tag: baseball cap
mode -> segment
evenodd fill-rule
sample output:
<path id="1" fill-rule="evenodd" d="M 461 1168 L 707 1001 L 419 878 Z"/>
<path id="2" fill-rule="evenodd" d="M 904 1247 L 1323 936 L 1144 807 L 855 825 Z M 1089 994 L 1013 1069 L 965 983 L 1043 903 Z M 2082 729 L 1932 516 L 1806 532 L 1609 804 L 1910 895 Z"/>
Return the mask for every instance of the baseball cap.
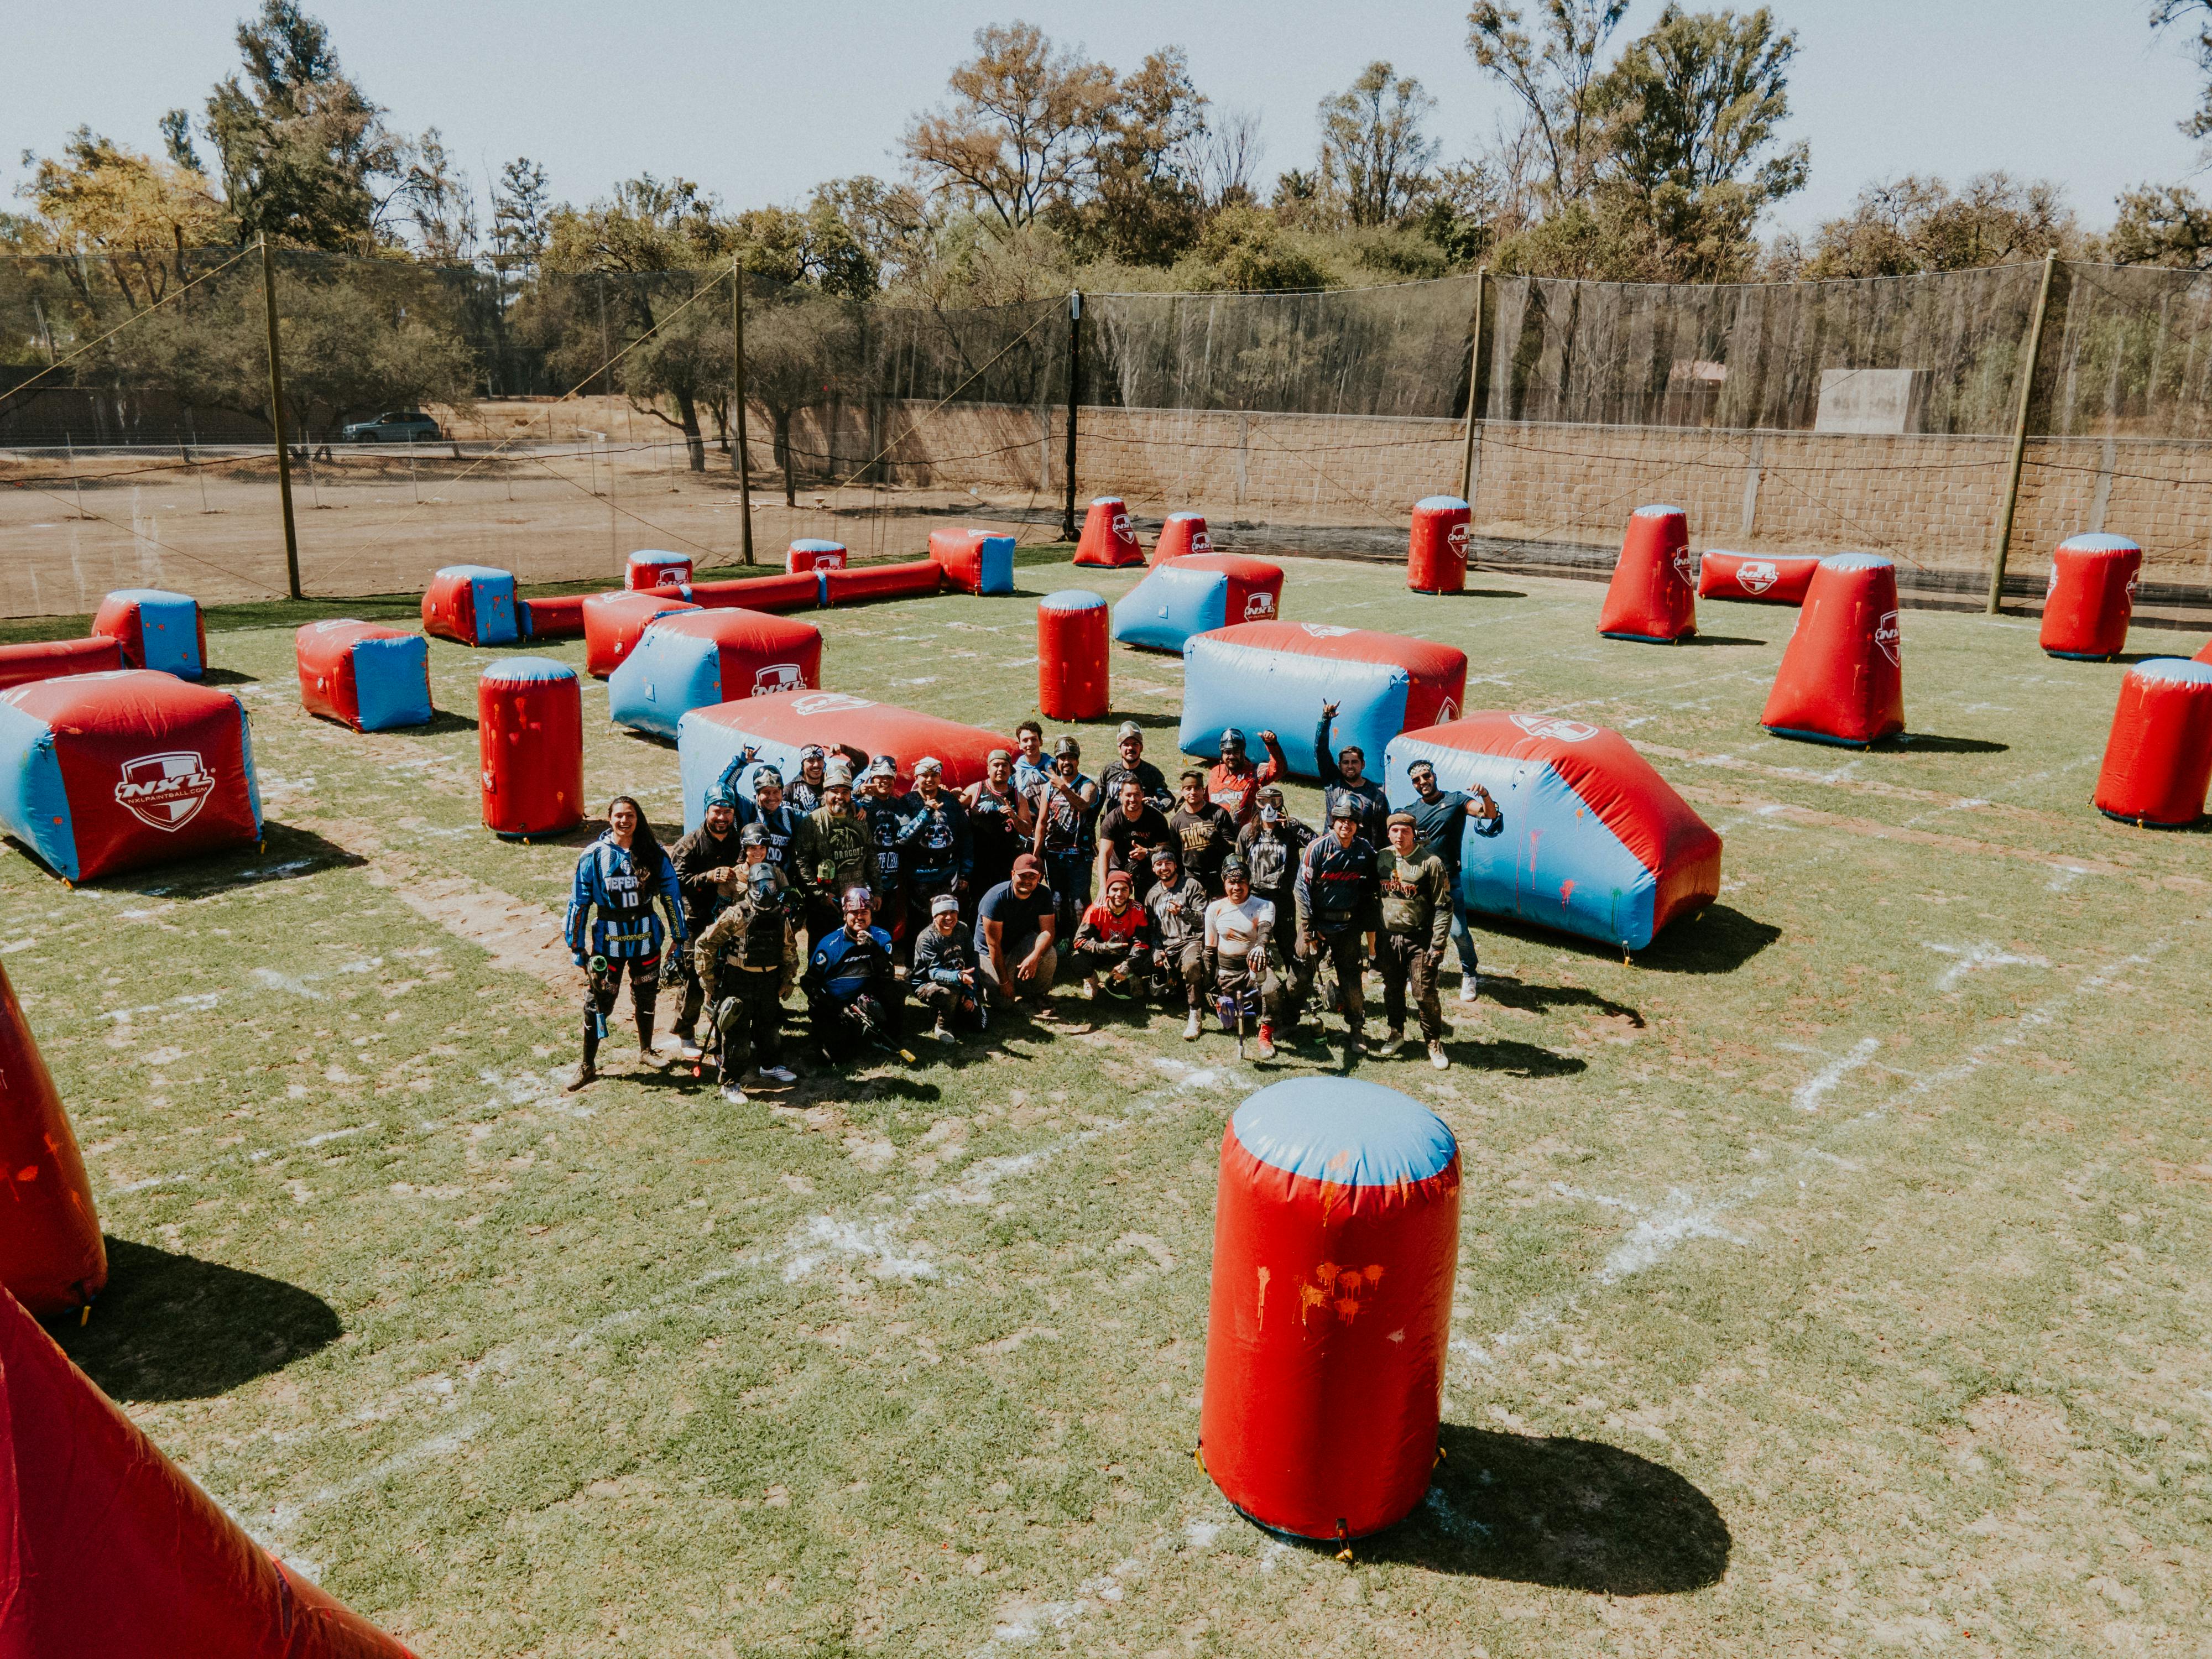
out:
<path id="1" fill-rule="evenodd" d="M 1042 876 L 1043 866 L 1041 860 L 1033 854 L 1025 853 L 1017 856 L 1011 867 L 1012 874 L 1034 873 Z"/>
<path id="2" fill-rule="evenodd" d="M 717 807 L 735 808 L 738 798 L 736 790 L 729 783 L 717 784 L 706 793 L 703 805 L 709 810 Z"/>
<path id="3" fill-rule="evenodd" d="M 1386 821 L 1386 828 L 1393 828 L 1401 825 L 1410 828 L 1417 828 L 1417 822 L 1413 815 L 1406 811 L 1398 811 L 1389 814 Z"/>
<path id="4" fill-rule="evenodd" d="M 932 902 L 931 913 L 933 916 L 951 913 L 957 915 L 960 908 L 958 900 L 953 894 L 945 893 L 935 896 Z"/>
<path id="5" fill-rule="evenodd" d="M 1073 736 L 1064 734 L 1056 739 L 1053 746 L 1053 753 L 1055 757 L 1079 756 L 1080 751 L 1079 743 Z"/>
<path id="6" fill-rule="evenodd" d="M 987 757 L 987 763 L 994 763 L 1003 761 L 1011 763 L 1013 757 L 1010 750 L 1002 748 L 991 750 Z"/>
<path id="7" fill-rule="evenodd" d="M 1142 727 L 1133 720 L 1126 720 L 1120 726 L 1117 734 L 1117 740 L 1135 738 L 1141 741 L 1144 734 Z"/>

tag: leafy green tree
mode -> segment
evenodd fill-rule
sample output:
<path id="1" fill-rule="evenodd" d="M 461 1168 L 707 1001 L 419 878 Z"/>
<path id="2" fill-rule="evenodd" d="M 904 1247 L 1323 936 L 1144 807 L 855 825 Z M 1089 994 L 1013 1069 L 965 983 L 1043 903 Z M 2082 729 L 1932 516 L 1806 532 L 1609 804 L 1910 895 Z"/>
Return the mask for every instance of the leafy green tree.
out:
<path id="1" fill-rule="evenodd" d="M 1535 31 L 1532 34 L 1520 9 L 1496 0 L 1479 0 L 1469 13 L 1468 48 L 1479 65 L 1502 82 L 1521 107 L 1528 137 L 1540 159 L 1546 193 L 1555 204 L 1581 198 L 1589 189 L 1596 159 L 1601 123 L 1590 107 L 1590 90 L 1601 74 L 1598 58 L 1627 11 L 1628 0 L 1542 0 Z"/>
<path id="2" fill-rule="evenodd" d="M 1178 286 L 1198 291 L 1262 291 L 1320 289 L 1328 285 L 1327 273 L 1308 255 L 1290 242 L 1274 216 L 1249 205 L 1226 207 L 1214 215 L 1200 235 L 1195 247 L 1175 268 Z"/>
<path id="3" fill-rule="evenodd" d="M 1820 225 L 1809 256 L 1788 274 L 1813 278 L 1877 276 L 1966 269 L 2039 258 L 2054 247 L 2064 258 L 2085 252 L 2084 238 L 2059 186 L 2047 180 L 2021 182 L 2001 171 L 1978 175 L 1955 191 L 1942 179 L 1912 176 L 1867 186 L 1856 197 L 1850 213 Z"/>
<path id="4" fill-rule="evenodd" d="M 1079 241 L 1095 244 L 1106 257 L 1138 265 L 1170 265 L 1189 246 L 1204 202 L 1199 174 L 1200 145 L 1206 134 L 1206 99 L 1189 77 L 1186 54 L 1170 46 L 1148 55 L 1137 71 L 1121 81 L 1118 98 L 1098 140 L 1095 194 L 1069 217 Z"/>
<path id="5" fill-rule="evenodd" d="M 1322 138 L 1320 168 L 1326 187 L 1338 198 L 1355 228 L 1395 224 L 1407 216 L 1429 184 L 1428 169 L 1437 155 L 1437 145 L 1423 132 L 1423 122 L 1435 106 L 1435 100 L 1413 77 L 1397 76 L 1392 64 L 1380 60 L 1370 63 L 1346 91 L 1322 100 L 1319 109 Z"/>
<path id="6" fill-rule="evenodd" d="M 1100 143 L 1121 92 L 1109 66 L 1060 50 L 1036 25 L 984 26 L 975 33 L 975 58 L 956 67 L 950 76 L 951 107 L 915 118 L 904 137 L 904 149 L 916 172 L 933 191 L 957 204 L 989 215 L 1008 229 L 1029 226 L 1047 211 L 1086 198 L 1096 179 Z"/>
<path id="7" fill-rule="evenodd" d="M 2187 185 L 2155 186 L 2147 185 L 2120 194 L 2115 222 L 2106 244 L 2108 256 L 2117 263 L 2154 264 L 2193 269 L 2212 268 L 2212 210 Z"/>
<path id="8" fill-rule="evenodd" d="M 746 383 L 749 402 L 759 403 L 769 417 L 775 463 L 782 474 L 786 506 L 795 506 L 797 464 L 792 434 L 794 417 L 800 410 L 830 403 L 846 393 L 860 368 L 863 353 L 859 309 L 849 301 L 802 288 L 787 290 L 775 301 L 747 308 Z"/>

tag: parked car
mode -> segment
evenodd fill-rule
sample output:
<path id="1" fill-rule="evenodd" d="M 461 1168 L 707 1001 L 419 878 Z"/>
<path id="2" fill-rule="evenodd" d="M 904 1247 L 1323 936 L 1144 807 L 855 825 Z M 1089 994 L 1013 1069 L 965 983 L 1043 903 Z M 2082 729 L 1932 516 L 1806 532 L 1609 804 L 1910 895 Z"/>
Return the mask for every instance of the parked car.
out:
<path id="1" fill-rule="evenodd" d="M 440 442 L 443 435 L 436 421 L 422 411 L 400 411 L 383 413 L 372 421 L 348 424 L 342 428 L 342 441 L 349 442 Z"/>

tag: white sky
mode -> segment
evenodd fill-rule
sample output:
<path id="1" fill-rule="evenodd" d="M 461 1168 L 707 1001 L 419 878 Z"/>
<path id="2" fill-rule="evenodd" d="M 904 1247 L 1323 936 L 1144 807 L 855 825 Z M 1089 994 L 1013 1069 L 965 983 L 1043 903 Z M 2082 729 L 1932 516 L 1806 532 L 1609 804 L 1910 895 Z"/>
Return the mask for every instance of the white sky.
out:
<path id="1" fill-rule="evenodd" d="M 1433 125 L 1449 159 L 1485 137 L 1507 106 L 1464 52 L 1464 3 L 1345 4 L 1343 0 L 1127 0 L 1109 6 L 1044 0 L 990 7 L 878 0 L 796 6 L 747 0 L 448 0 L 431 9 L 357 0 L 309 0 L 331 28 L 343 65 L 404 130 L 435 125 L 480 186 L 504 160 L 526 153 L 548 167 L 555 197 L 584 200 L 641 170 L 696 179 L 735 208 L 798 200 L 817 179 L 861 172 L 896 174 L 898 136 L 911 113 L 937 100 L 977 24 L 1022 16 L 1125 70 L 1162 43 L 1186 47 L 1196 82 L 1219 106 L 1260 114 L 1266 176 L 1312 161 L 1316 104 L 1378 56 L 1420 77 L 1439 100 Z M 2106 226 L 2120 187 L 2190 175 L 2199 159 L 2173 125 L 2195 106 L 2197 76 L 2175 41 L 2150 39 L 2143 0 L 1778 0 L 1773 9 L 1801 38 L 1786 137 L 1811 143 L 1812 182 L 1778 217 L 1801 230 L 1841 211 L 1864 182 L 1913 170 L 1956 179 L 1996 167 L 2062 183 L 2087 225 Z M 138 148 L 156 149 L 155 119 L 171 106 L 199 112 L 212 82 L 237 63 L 230 31 L 251 0 L 105 0 L 90 6 L 26 8 L 7 25 L 15 70 L 0 107 L 0 165 L 9 195 L 22 182 L 21 150 L 51 151 L 81 122 Z M 1661 0 L 1635 0 L 1622 40 L 1656 17 Z"/>

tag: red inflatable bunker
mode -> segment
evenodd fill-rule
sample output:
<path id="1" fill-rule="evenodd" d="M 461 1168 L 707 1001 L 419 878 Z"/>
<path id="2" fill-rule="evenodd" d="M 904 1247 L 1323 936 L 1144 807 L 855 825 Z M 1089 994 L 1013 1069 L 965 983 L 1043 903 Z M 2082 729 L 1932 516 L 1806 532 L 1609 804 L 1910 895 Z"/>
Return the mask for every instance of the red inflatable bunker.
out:
<path id="1" fill-rule="evenodd" d="M 489 567 L 465 565 L 442 568 L 434 573 L 422 600 L 422 623 L 423 633 L 473 647 L 515 643 L 521 635 L 514 579 L 509 571 Z"/>
<path id="2" fill-rule="evenodd" d="M 1277 1083 L 1250 1097 L 1232 1115 L 1221 1146 L 1200 1425 L 1200 1462 L 1225 1498 L 1249 1519 L 1276 1531 L 1317 1540 L 1357 1539 L 1392 1525 L 1420 1502 L 1433 1474 L 1451 1315 L 1462 1183 L 1456 1141 L 1442 1121 L 1407 1096 L 1376 1084 L 1314 1076 Z"/>
<path id="3" fill-rule="evenodd" d="M 820 572 L 823 605 L 833 606 L 881 599 L 929 596 L 938 592 L 944 580 L 945 568 L 933 558 L 850 568 L 830 568 Z"/>
<path id="4" fill-rule="evenodd" d="M 1209 555 L 1213 551 L 1205 516 L 1194 512 L 1181 511 L 1169 514 L 1164 521 L 1150 561 L 1154 564 L 1182 557 Z"/>
<path id="5" fill-rule="evenodd" d="M 1431 496 L 1417 502 L 1413 511 L 1408 546 L 1407 585 L 1411 590 L 1433 594 L 1455 593 L 1464 592 L 1471 513 L 1469 503 L 1455 496 Z"/>
<path id="6" fill-rule="evenodd" d="M 0 1295 L 0 1654 L 9 1659 L 410 1659 L 408 1650 L 270 1556 L 70 1362 L 14 1297 Z"/>
<path id="7" fill-rule="evenodd" d="M 2040 647 L 2050 655 L 2074 659 L 2111 659 L 2125 648 L 2142 558 L 2140 545 L 2124 537 L 2087 533 L 2062 542 L 2054 552 L 2039 635 Z"/>
<path id="8" fill-rule="evenodd" d="M 580 821 L 583 812 L 583 768 L 580 683 L 573 669 L 548 659 L 514 655 L 485 669 L 479 680 L 478 722 L 483 817 L 486 827 L 504 836 L 560 834 Z"/>
<path id="9" fill-rule="evenodd" d="M 787 574 L 845 568 L 848 562 L 848 550 L 843 544 L 833 540 L 817 538 L 799 538 L 790 543 L 786 552 L 784 568 Z"/>
<path id="10" fill-rule="evenodd" d="M 667 598 L 658 592 L 611 592 L 586 597 L 582 606 L 586 646 L 586 672 L 593 678 L 605 679 L 635 645 L 647 626 L 659 617 L 703 608 L 693 602 Z"/>
<path id="11" fill-rule="evenodd" d="M 356 620 L 331 620 L 301 626 L 295 633 L 295 663 L 304 708 L 310 713 L 342 721 L 359 731 L 370 732 L 428 724 L 434 716 L 428 674 L 428 641 L 423 636 Z"/>
<path id="12" fill-rule="evenodd" d="M 533 641 L 584 637 L 583 606 L 585 595 L 571 595 L 520 600 L 522 638 Z"/>
<path id="13" fill-rule="evenodd" d="M 1145 562 L 1144 553 L 1131 527 L 1125 504 L 1120 497 L 1099 497 L 1091 501 L 1073 562 L 1077 565 L 1113 568 Z"/>
<path id="14" fill-rule="evenodd" d="M 1696 633 L 1695 592 L 1685 514 L 1681 508 L 1668 506 L 1644 506 L 1632 515 L 1601 611 L 1597 630 L 1605 637 L 1647 642 L 1673 643 Z"/>
<path id="15" fill-rule="evenodd" d="M 0 823 L 61 876 L 74 882 L 258 842 L 262 829 L 246 714 L 237 696 L 152 670 L 125 670 L 34 683 L 0 694 Z"/>
<path id="16" fill-rule="evenodd" d="M 821 581 L 826 572 L 803 571 L 793 574 L 665 586 L 655 590 L 657 595 L 707 609 L 738 608 L 775 613 L 817 608 L 821 603 Z"/>
<path id="17" fill-rule="evenodd" d="M 2212 664 L 2178 659 L 2155 659 L 2131 666 L 2124 676 L 2093 802 L 2106 816 L 2148 827 L 2179 828 L 2193 824 L 2203 813 L 2212 769 Z"/>
<path id="18" fill-rule="evenodd" d="M 0 1159 L 10 1199 L 6 1224 L 0 1227 L 0 1283 L 36 1316 L 48 1316 L 89 1304 L 107 1282 L 107 1262 L 93 1195 L 69 1119 L 7 975 L 0 969 Z"/>
<path id="19" fill-rule="evenodd" d="M 1698 597 L 1801 605 L 1820 562 L 1818 557 L 1767 557 L 1709 550 L 1699 557 Z"/>
<path id="20" fill-rule="evenodd" d="M 29 642 L 0 647 L 0 689 L 66 676 L 121 669 L 124 665 L 119 641 L 107 636 L 95 635 L 85 639 Z"/>
<path id="21" fill-rule="evenodd" d="M 1103 718 L 1110 706 L 1109 611 L 1103 597 L 1086 590 L 1061 590 L 1039 601 L 1037 627 L 1040 711 L 1047 720 L 1089 720 Z"/>
<path id="22" fill-rule="evenodd" d="M 691 557 L 653 549 L 631 551 L 625 562 L 625 588 L 634 592 L 649 592 L 660 586 L 689 583 L 692 578 L 694 565 Z"/>
<path id="23" fill-rule="evenodd" d="M 1759 722 L 1777 735 L 1862 748 L 1904 731 L 1899 606 L 1893 562 L 1876 554 L 1834 555 L 1820 561 Z"/>
<path id="24" fill-rule="evenodd" d="M 928 538 L 928 556 L 944 568 L 945 585 L 977 596 L 1002 596 L 1013 592 L 1015 538 L 969 528 L 933 531 Z"/>

